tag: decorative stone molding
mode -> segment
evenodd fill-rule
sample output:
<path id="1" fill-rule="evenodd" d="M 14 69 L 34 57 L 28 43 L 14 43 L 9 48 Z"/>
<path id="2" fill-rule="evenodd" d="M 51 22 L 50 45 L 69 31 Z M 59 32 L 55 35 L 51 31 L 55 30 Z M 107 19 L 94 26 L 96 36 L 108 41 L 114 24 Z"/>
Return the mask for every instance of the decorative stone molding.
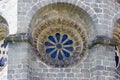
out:
<path id="1" fill-rule="evenodd" d="M 28 33 L 21 33 L 17 34 L 10 35 L 4 39 L 7 41 L 10 42 L 26 42 L 24 41 L 29 42 L 30 42 L 29 36 Z"/>
<path id="2" fill-rule="evenodd" d="M 117 45 L 120 52 L 120 20 L 119 18 L 115 24 L 115 27 L 113 31 L 113 37 L 118 43 L 118 45 Z"/>
<path id="3" fill-rule="evenodd" d="M 116 68 L 117 68 L 116 71 L 120 76 L 120 19 L 118 19 L 115 24 L 115 27 L 113 31 L 113 38 L 119 43 L 115 46 L 117 46 L 117 54 L 115 54 L 119 57 L 118 58 L 116 62 L 116 64 L 118 64 Z"/>
<path id="4" fill-rule="evenodd" d="M 8 55 L 7 57 L 8 51 L 7 53 L 8 49 L 8 42 L 4 39 L 8 36 L 9 32 L 8 29 L 8 25 L 5 19 L 1 16 L 0 17 L 0 71 L 5 67 L 8 61 Z"/>
<path id="5" fill-rule="evenodd" d="M 57 18 L 49 19 L 42 23 L 41 24 L 41 25 L 34 30 L 33 37 L 34 43 L 36 47 L 39 52 L 40 55 L 38 56 L 41 56 L 40 59 L 47 64 L 52 65 L 54 65 L 56 67 L 67 67 L 69 65 L 74 64 L 80 60 L 81 60 L 84 55 L 85 55 L 86 49 L 84 46 L 84 45 L 87 41 L 87 36 L 83 29 L 78 25 L 80 24 L 75 24 L 75 22 L 69 20 L 69 19 L 59 17 Z"/>
<path id="6" fill-rule="evenodd" d="M 36 13 L 31 21 L 29 31 L 31 42 L 36 52 L 39 56 L 40 60 L 47 64 L 48 65 L 56 67 L 67 67 L 75 64 L 78 63 L 84 59 L 87 54 L 87 49 L 85 45 L 89 40 L 91 38 L 87 38 L 91 36 L 93 37 L 92 33 L 94 33 L 94 32 L 90 31 L 92 27 L 93 29 L 92 20 L 88 13 L 86 12 L 82 9 L 77 6 L 71 4 L 65 3 L 59 3 L 61 2 L 57 3 L 50 4 L 42 8 Z M 94 31 L 94 29 L 92 30 Z"/>
<path id="7" fill-rule="evenodd" d="M 95 46 L 97 45 L 101 45 L 112 46 L 118 46 L 119 43 L 120 45 L 120 42 L 119 42 L 116 40 L 115 39 L 104 36 L 99 35 L 101 36 L 96 36 L 96 38 L 87 44 L 87 47 L 90 49 Z"/>
<path id="8" fill-rule="evenodd" d="M 8 25 L 5 19 L 1 16 L 0 17 L 0 40 L 1 40 L 5 39 L 8 35 L 9 33 L 8 29 Z"/>

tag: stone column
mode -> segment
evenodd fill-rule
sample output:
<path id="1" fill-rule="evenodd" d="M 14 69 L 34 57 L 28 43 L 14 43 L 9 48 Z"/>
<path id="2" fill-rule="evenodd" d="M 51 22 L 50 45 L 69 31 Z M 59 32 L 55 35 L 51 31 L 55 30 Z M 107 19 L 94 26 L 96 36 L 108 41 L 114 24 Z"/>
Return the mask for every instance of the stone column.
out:
<path id="1" fill-rule="evenodd" d="M 114 52 L 114 48 L 113 47 L 105 46 L 96 46 L 98 47 L 94 47 L 92 50 L 93 54 L 91 57 L 91 70 L 90 68 L 91 74 L 91 79 L 89 80 L 115 80 L 115 65 Z"/>

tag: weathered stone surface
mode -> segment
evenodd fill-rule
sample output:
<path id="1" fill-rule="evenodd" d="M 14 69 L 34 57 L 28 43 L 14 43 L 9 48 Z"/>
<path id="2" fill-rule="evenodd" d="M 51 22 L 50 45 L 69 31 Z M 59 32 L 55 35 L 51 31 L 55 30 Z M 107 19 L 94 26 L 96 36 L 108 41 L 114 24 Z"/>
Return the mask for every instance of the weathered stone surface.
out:
<path id="1" fill-rule="evenodd" d="M 69 67 L 70 68 L 54 68 L 45 64 L 39 60 L 39 58 L 35 52 L 33 50 L 33 46 L 29 45 L 26 43 L 22 43 L 14 42 L 10 44 L 9 53 L 8 52 L 9 57 L 8 68 L 8 73 L 2 72 L 3 73 L 0 72 L 3 76 L 0 76 L 0 79 L 1 80 L 6 80 L 7 74 L 8 74 L 8 80 L 120 80 L 120 78 L 118 74 L 114 74 L 115 70 L 114 52 L 114 48 L 113 50 L 107 49 L 109 45 L 115 46 L 113 45 L 114 44 L 117 44 L 110 40 L 112 39 L 112 27 L 113 29 L 115 23 L 120 17 L 120 8 L 118 3 L 114 2 L 114 0 L 75 0 L 77 1 L 69 0 L 17 0 L 8 0 L 10 1 L 4 0 L 7 1 L 3 4 L 0 0 L 0 15 L 4 15 L 6 19 L 8 22 L 10 33 L 25 33 L 29 31 L 29 25 L 32 18 L 39 9 L 47 4 L 54 2 L 68 2 L 74 5 L 75 4 L 87 12 L 92 19 L 90 24 L 86 24 L 92 27 L 92 23 L 94 26 L 95 32 L 93 29 L 86 31 L 89 33 L 90 32 L 92 36 L 88 36 L 88 38 L 91 42 L 97 35 L 101 35 L 111 37 L 106 39 L 102 37 L 98 38 L 98 42 L 101 42 L 102 44 L 107 43 L 107 47 L 106 45 L 96 45 L 88 50 L 88 54 L 82 62 Z M 81 19 L 85 18 L 85 22 L 89 22 L 88 16 L 84 16 L 85 14 L 81 11 L 80 10 L 79 14 L 83 14 L 83 16 L 81 16 Z M 74 11 L 78 11 L 74 8 L 69 7 L 71 13 L 74 13 Z M 82 25 L 87 25 L 83 22 L 82 22 Z M 19 40 L 19 37 L 16 37 L 16 40 Z M 108 42 L 108 41 L 112 42 L 114 43 L 112 44 Z M 18 8 L 16 2 L 14 1 L 17 1 L 18 5 Z M 56 7 L 56 8 L 61 9 L 61 8 Z M 26 39 L 23 35 L 22 37 Z"/>

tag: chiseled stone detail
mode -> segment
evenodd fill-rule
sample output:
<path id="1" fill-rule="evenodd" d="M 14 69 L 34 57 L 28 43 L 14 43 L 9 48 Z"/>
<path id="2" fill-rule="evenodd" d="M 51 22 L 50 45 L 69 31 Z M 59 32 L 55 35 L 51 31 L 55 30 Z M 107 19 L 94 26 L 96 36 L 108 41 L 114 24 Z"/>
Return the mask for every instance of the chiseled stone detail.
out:
<path id="1" fill-rule="evenodd" d="M 43 6 L 54 3 L 59 2 L 69 3 L 74 5 L 78 5 L 78 6 L 86 11 L 92 17 L 93 21 L 93 22 L 89 24 L 95 24 L 96 33 L 93 33 L 93 35 L 104 35 L 99 37 L 104 37 L 101 39 L 102 45 L 101 44 L 98 46 L 97 46 L 90 48 L 89 56 L 87 56 L 87 58 L 75 67 L 80 72 L 74 71 L 72 69 L 73 67 L 67 70 L 59 68 L 52 68 L 50 71 L 47 65 L 43 66 L 44 64 L 40 61 L 36 61 L 35 52 L 33 52 L 31 48 L 27 50 L 29 51 L 28 52 L 23 51 L 24 47 L 25 49 L 26 47 L 23 43 L 20 47 L 20 44 L 16 44 L 17 42 L 14 43 L 14 47 L 12 46 L 11 45 L 12 48 L 10 50 L 11 53 L 9 57 L 9 70 L 12 70 L 11 73 L 9 71 L 9 76 L 8 80 L 18 79 L 23 80 L 25 79 L 25 80 L 29 79 L 30 80 L 120 80 L 120 77 L 117 75 L 116 77 L 114 73 L 113 72 L 115 71 L 110 69 L 110 67 L 114 67 L 112 69 L 116 68 L 115 67 L 114 60 L 114 52 L 110 50 L 109 49 L 109 45 L 107 44 L 108 46 L 104 45 L 104 41 L 102 41 L 102 40 L 106 40 L 106 38 L 111 40 L 112 36 L 112 31 L 115 20 L 120 18 L 119 14 L 120 12 L 120 6 L 119 8 L 120 3 L 116 4 L 115 0 L 28 0 L 18 0 L 18 33 L 22 32 L 23 34 L 24 32 L 26 33 L 30 23 L 30 20 L 34 18 L 33 15 L 37 13 L 37 11 L 43 7 Z M 27 69 L 26 67 L 22 67 L 26 64 L 23 64 L 23 61 L 29 59 L 28 68 L 30 69 Z M 66 77 L 68 73 L 73 73 L 72 77 Z M 9 12 L 9 7 L 6 11 L 5 9 L 6 14 L 8 14 Z M 93 37 L 90 41 L 94 40 L 92 41 L 96 40 L 96 38 Z M 99 67 L 98 69 L 98 66 L 102 66 L 106 68 L 106 69 L 101 68 Z M 92 32 L 92 27 L 90 31 L 89 28 L 87 32 Z M 40 23 L 39 21 L 41 20 L 37 19 L 36 23 Z M 35 25 L 33 25 L 33 28 L 29 28 L 32 30 L 34 29 Z M 11 23 L 11 22 L 15 23 L 14 21 L 10 19 L 12 21 L 8 23 L 12 24 Z M 92 69 L 94 71 L 86 71 Z M 87 25 L 87 27 L 89 27 L 88 24 L 90 23 L 86 23 Z M 110 38 L 107 37 L 108 35 L 111 36 Z M 92 37 L 90 36 L 88 36 L 88 39 Z M 25 77 L 27 75 L 29 76 L 26 78 Z M 97 38 L 98 42 L 99 40 L 99 38 Z M 43 21 L 45 18 L 44 16 Z M 12 30 L 14 29 L 9 28 Z M 71 9 L 71 7 L 68 8 Z M 88 19 L 88 17 L 85 18 Z M 30 39 L 32 39 L 31 36 Z M 14 1 L 16 0 L 11 0 Z M 13 45 L 13 43 L 11 44 L 12 45 Z M 15 53 L 17 52 L 18 54 Z M 22 66 L 17 66 L 20 65 Z M 61 76 L 63 77 L 58 77 Z M 31 53 L 30 51 L 31 49 Z M 13 60 L 14 58 L 14 62 Z M 21 61 L 22 59 L 22 63 Z M 26 74 L 25 72 L 26 70 Z"/>
<path id="2" fill-rule="evenodd" d="M 36 27 L 33 33 L 33 38 L 34 44 L 32 45 L 36 46 L 36 48 L 38 51 L 39 56 L 42 61 L 49 65 L 52 65 L 56 67 L 68 67 L 68 66 L 76 63 L 80 61 L 78 60 L 82 60 L 82 57 L 86 55 L 86 50 L 85 46 L 84 46 L 87 41 L 87 36 L 83 29 L 77 24 L 73 21 L 69 20 L 71 19 L 67 19 L 60 17 L 56 17 L 47 20 L 41 23 L 42 24 L 38 27 Z"/>
<path id="3" fill-rule="evenodd" d="M 0 17 L 0 71 L 4 69 L 4 68 L 7 64 L 8 60 L 8 42 L 4 39 L 8 36 L 9 32 L 8 29 L 8 25 L 5 19 L 1 16 Z"/>
<path id="4" fill-rule="evenodd" d="M 0 40 L 1 40 L 5 39 L 8 35 L 9 32 L 7 28 L 8 26 L 6 24 L 0 23 Z"/>
<path id="5" fill-rule="evenodd" d="M 0 40 L 1 40 L 5 39 L 8 35 L 9 34 L 8 25 L 5 19 L 1 16 L 0 17 Z"/>
<path id="6" fill-rule="evenodd" d="M 116 56 L 119 58 L 114 60 L 116 60 L 116 71 L 118 74 L 119 76 L 120 74 L 120 19 L 118 19 L 115 25 L 115 27 L 113 31 L 113 37 L 117 42 L 118 40 L 118 45 L 116 45 L 117 49 Z"/>
<path id="7" fill-rule="evenodd" d="M 115 25 L 115 27 L 113 31 L 113 38 L 119 42 L 120 43 L 120 23 L 120 19 L 118 19 Z M 119 44 L 118 43 L 118 48 L 120 45 L 120 44 Z"/>
<path id="8" fill-rule="evenodd" d="M 8 36 L 8 38 L 7 36 L 5 40 L 9 42 L 29 42 L 30 43 L 29 37 L 28 33 L 18 33 L 20 34 L 14 34 Z"/>
<path id="9" fill-rule="evenodd" d="M 74 64 L 79 63 L 87 54 L 87 49 L 85 45 L 89 40 L 88 36 L 93 36 L 92 33 L 94 33 L 94 29 L 93 32 L 87 32 L 93 28 L 92 21 L 92 20 L 88 13 L 82 9 L 77 6 L 71 4 L 58 2 L 56 3 L 50 4 L 38 10 L 31 21 L 29 30 L 29 34 L 31 41 L 33 47 L 38 56 L 39 56 L 40 60 L 49 65 L 56 67 L 67 67 Z M 71 8 L 71 9 L 69 8 L 70 6 Z M 88 17 L 88 19 L 85 18 Z M 88 24 L 90 25 L 87 25 Z"/>
<path id="10" fill-rule="evenodd" d="M 95 36 L 97 37 L 86 45 L 89 49 L 90 49 L 95 46 L 98 45 L 112 46 L 118 46 L 120 43 L 120 42 L 119 42 L 116 40 L 112 38 L 110 38 L 106 36 Z"/>

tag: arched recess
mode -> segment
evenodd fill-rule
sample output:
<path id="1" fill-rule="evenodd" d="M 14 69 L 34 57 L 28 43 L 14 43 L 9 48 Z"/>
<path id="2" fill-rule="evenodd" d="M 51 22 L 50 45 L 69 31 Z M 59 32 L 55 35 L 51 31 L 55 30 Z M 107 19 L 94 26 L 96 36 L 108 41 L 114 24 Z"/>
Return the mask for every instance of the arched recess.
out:
<path id="1" fill-rule="evenodd" d="M 8 54 L 7 56 L 8 50 L 8 44 L 6 40 L 5 39 L 8 35 L 9 34 L 8 25 L 7 21 L 5 20 L 6 19 L 1 16 L 0 17 L 0 71 L 7 65 L 8 59 Z"/>
<path id="2" fill-rule="evenodd" d="M 120 76 L 120 16 L 119 19 L 116 21 L 115 26 L 113 32 L 113 38 L 118 41 L 118 44 L 115 49 L 116 49 L 116 53 L 115 51 L 116 55 L 115 53 L 116 57 L 115 56 L 116 64 L 116 69 L 117 67 L 116 71 Z M 117 74 L 116 76 L 118 76 Z"/>
<path id="3" fill-rule="evenodd" d="M 6 20 L 1 16 L 0 17 L 0 40 L 2 40 L 8 36 L 9 32 L 8 28 L 8 24 Z"/>
<path id="4" fill-rule="evenodd" d="M 120 19 L 118 19 L 115 24 L 114 27 L 113 34 L 113 38 L 118 41 L 118 43 L 120 43 L 120 23 Z M 118 51 L 120 51 L 120 44 L 119 44 L 118 44 L 118 48 L 119 50 Z M 120 57 L 120 54 L 118 54 L 119 55 Z M 120 52 L 119 52 L 119 53 L 120 53 Z"/>
<path id="5" fill-rule="evenodd" d="M 113 38 L 118 41 L 119 41 L 120 38 L 119 37 L 120 33 L 119 35 L 120 29 L 120 13 L 119 13 L 115 15 L 112 20 L 113 24 L 112 22 L 113 28 Z"/>
<path id="6" fill-rule="evenodd" d="M 86 11 L 79 7 L 69 3 L 59 2 L 55 3 L 49 4 L 39 9 L 34 15 L 30 23 L 29 32 L 32 44 L 36 50 L 40 58 L 40 60 L 49 65 L 51 65 L 55 67 L 68 67 L 69 65 L 73 65 L 81 61 L 87 54 L 86 44 L 90 41 L 90 37 L 93 37 L 95 34 L 95 29 L 93 23 L 93 21 L 89 14 Z"/>

